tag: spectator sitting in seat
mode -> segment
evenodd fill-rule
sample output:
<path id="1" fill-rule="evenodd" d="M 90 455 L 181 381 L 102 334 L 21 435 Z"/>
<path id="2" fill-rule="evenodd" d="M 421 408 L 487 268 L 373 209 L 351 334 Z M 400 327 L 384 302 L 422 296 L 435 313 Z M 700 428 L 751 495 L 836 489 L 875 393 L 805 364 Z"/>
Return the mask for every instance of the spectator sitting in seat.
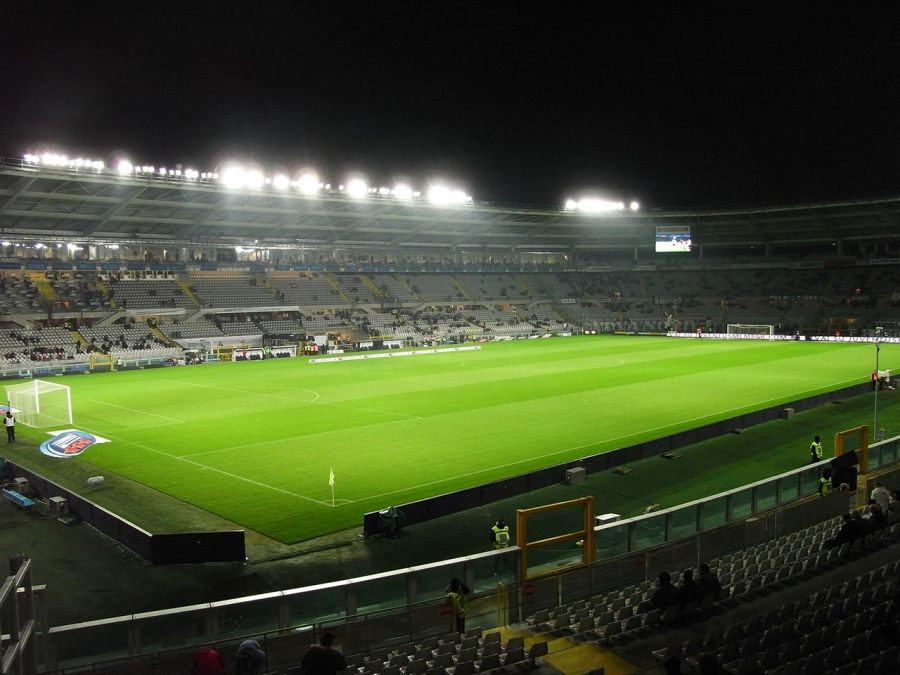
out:
<path id="1" fill-rule="evenodd" d="M 650 600 L 651 603 L 655 609 L 664 609 L 679 602 L 679 596 L 678 591 L 672 583 L 670 574 L 664 570 L 658 576 L 659 583 L 658 587 L 654 592 Z"/>
<path id="2" fill-rule="evenodd" d="M 887 525 L 887 519 L 881 507 L 874 499 L 870 499 L 861 517 L 867 521 L 867 532 L 873 532 L 879 530 Z"/>
<path id="3" fill-rule="evenodd" d="M 890 500 L 890 493 L 886 487 L 879 481 L 876 481 L 874 488 L 871 492 L 870 499 L 875 500 L 878 504 L 884 514 L 887 514 Z"/>
<path id="4" fill-rule="evenodd" d="M 851 543 L 863 535 L 859 522 L 849 513 L 842 515 L 843 522 L 836 536 L 825 542 L 825 548 L 831 548 L 838 547 L 845 543 Z"/>
<path id="5" fill-rule="evenodd" d="M 709 597 L 714 601 L 718 601 L 722 588 L 721 583 L 717 575 L 711 571 L 708 564 L 704 563 L 699 566 L 699 585 L 702 591 L 703 597 Z"/>
<path id="6" fill-rule="evenodd" d="M 693 578 L 693 571 L 689 569 L 683 572 L 681 581 L 678 587 L 678 602 L 681 609 L 690 603 L 695 601 L 699 602 L 702 598 L 703 594 L 699 584 Z"/>
<path id="7" fill-rule="evenodd" d="M 887 517 L 890 524 L 900 522 L 900 496 L 896 490 L 891 490 L 890 492 L 891 498 L 888 506 Z"/>
<path id="8" fill-rule="evenodd" d="M 235 675 L 258 675 L 262 672 L 262 668 L 265 660 L 265 653 L 256 640 L 245 640 L 240 645 L 237 652 L 235 663 Z"/>
<path id="9" fill-rule="evenodd" d="M 348 667 L 339 646 L 332 646 L 335 636 L 331 633 L 324 633 L 319 644 L 313 644 L 303 657 L 301 664 L 301 672 L 305 675 L 334 675 Z"/>

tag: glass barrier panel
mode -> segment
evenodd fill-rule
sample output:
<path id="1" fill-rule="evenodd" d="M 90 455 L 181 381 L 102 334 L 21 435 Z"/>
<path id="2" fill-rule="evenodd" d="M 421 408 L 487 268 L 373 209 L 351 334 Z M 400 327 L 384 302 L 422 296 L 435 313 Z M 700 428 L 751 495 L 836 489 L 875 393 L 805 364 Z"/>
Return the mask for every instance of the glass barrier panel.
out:
<path id="1" fill-rule="evenodd" d="M 530 576 L 550 572 L 558 572 L 568 566 L 580 564 L 583 560 L 582 549 L 575 541 L 569 541 L 529 549 L 527 555 L 528 568 L 526 573 Z"/>
<path id="2" fill-rule="evenodd" d="M 215 639 L 211 611 L 207 608 L 193 610 L 179 611 L 146 617 L 135 618 L 135 628 L 140 647 L 140 652 L 145 653 L 155 651 L 163 651 L 180 647 L 186 644 L 197 644 L 204 641 Z"/>
<path id="3" fill-rule="evenodd" d="M 777 484 L 774 480 L 755 487 L 755 507 L 754 512 L 758 513 L 769 510 L 777 506 L 776 489 Z"/>
<path id="4" fill-rule="evenodd" d="M 880 468 L 883 464 L 882 454 L 883 452 L 883 446 L 869 447 L 869 471 Z"/>
<path id="5" fill-rule="evenodd" d="M 507 549 L 502 553 L 498 553 L 492 556 L 474 559 L 470 563 L 474 573 L 474 585 L 473 592 L 477 593 L 494 589 L 499 581 L 510 586 L 515 583 L 517 563 L 517 551 Z"/>
<path id="6" fill-rule="evenodd" d="M 800 482 L 800 477 L 796 475 L 792 475 L 779 480 L 779 494 L 780 504 L 786 504 L 797 499 L 800 492 L 799 488 Z"/>
<path id="7" fill-rule="evenodd" d="M 296 593 L 286 592 L 284 600 L 286 604 L 288 627 L 292 628 L 311 625 L 323 621 L 345 616 L 347 586 L 338 586 L 336 587 Z"/>
<path id="8" fill-rule="evenodd" d="M 215 619 L 217 639 L 226 639 L 275 630 L 279 628 L 279 619 L 282 596 L 278 596 L 215 607 L 213 609 Z"/>
<path id="9" fill-rule="evenodd" d="M 882 461 L 882 466 L 887 466 L 893 464 L 896 460 L 895 456 L 896 442 L 889 442 L 881 445 Z"/>
<path id="10" fill-rule="evenodd" d="M 629 526 L 627 523 L 618 526 L 594 532 L 597 559 L 611 558 L 628 552 L 629 540 Z"/>
<path id="11" fill-rule="evenodd" d="M 452 578 L 465 579 L 464 565 L 460 562 L 452 564 L 415 571 L 417 582 L 417 602 L 446 598 L 447 588 Z"/>
<path id="12" fill-rule="evenodd" d="M 893 441 L 882 444 L 882 454 L 883 466 L 887 466 L 894 463 L 896 460 L 896 453 L 897 443 Z"/>
<path id="13" fill-rule="evenodd" d="M 633 523 L 633 534 L 634 550 L 643 550 L 664 543 L 666 535 L 665 528 L 665 516 L 661 515 L 642 519 Z"/>
<path id="14" fill-rule="evenodd" d="M 669 514 L 669 540 L 672 541 L 696 534 L 698 527 L 698 505 L 694 505 L 685 508 L 679 509 Z"/>
<path id="15" fill-rule="evenodd" d="M 706 501 L 702 505 L 702 515 L 701 519 L 702 531 L 707 531 L 725 525 L 727 521 L 726 514 L 726 498 L 725 496 Z"/>
<path id="16" fill-rule="evenodd" d="M 818 492 L 818 483 L 821 473 L 821 468 L 817 466 L 812 466 L 800 474 L 800 492 L 801 496 L 808 496 Z"/>
<path id="17" fill-rule="evenodd" d="M 528 517 L 527 534 L 529 542 L 533 542 L 564 534 L 581 531 L 584 525 L 582 506 L 574 506 L 567 508 L 535 514 Z"/>
<path id="18" fill-rule="evenodd" d="M 102 623 L 53 633 L 50 638 L 59 667 L 89 664 L 99 660 L 115 659 L 129 656 L 129 633 L 132 627 L 131 620 L 113 623 Z M 85 649 L 85 645 L 90 645 L 90 649 Z"/>
<path id="19" fill-rule="evenodd" d="M 728 521 L 733 521 L 742 519 L 752 515 L 752 489 L 746 489 L 729 494 L 728 497 Z"/>
<path id="20" fill-rule="evenodd" d="M 391 608 L 406 607 L 408 600 L 407 575 L 401 573 L 378 579 L 354 583 L 353 590 L 356 595 L 356 601 L 357 613 L 362 614 Z"/>

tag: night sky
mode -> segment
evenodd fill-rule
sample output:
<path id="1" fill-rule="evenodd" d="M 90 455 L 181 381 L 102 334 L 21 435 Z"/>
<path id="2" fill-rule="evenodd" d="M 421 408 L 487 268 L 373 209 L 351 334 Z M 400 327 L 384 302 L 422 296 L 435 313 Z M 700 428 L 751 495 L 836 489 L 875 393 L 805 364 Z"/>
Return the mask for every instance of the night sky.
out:
<path id="1" fill-rule="evenodd" d="M 317 167 L 322 177 L 338 183 L 349 170 L 363 171 L 375 186 L 404 178 L 421 187 L 427 178 L 449 177 L 479 200 L 552 206 L 588 190 L 654 207 L 755 205 L 900 193 L 900 15 L 887 4 L 870 3 L 508 2 L 285 2 L 117 2 L 24 2 L 7 4 L 0 27 L 0 152 L 5 156 L 50 149 L 112 161 L 121 155 L 139 163 L 211 170 L 229 158 L 257 162 L 267 169 Z"/>

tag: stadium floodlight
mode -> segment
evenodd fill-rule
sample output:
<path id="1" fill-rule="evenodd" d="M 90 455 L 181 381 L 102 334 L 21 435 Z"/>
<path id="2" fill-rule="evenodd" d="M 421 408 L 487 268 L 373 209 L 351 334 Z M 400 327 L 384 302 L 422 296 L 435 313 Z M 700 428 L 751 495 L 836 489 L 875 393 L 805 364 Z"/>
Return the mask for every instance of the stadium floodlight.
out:
<path id="1" fill-rule="evenodd" d="M 290 188 L 290 180 L 287 175 L 281 174 L 276 174 L 272 179 L 272 184 L 276 189 L 283 190 Z"/>
<path id="2" fill-rule="evenodd" d="M 233 189 L 238 189 L 244 186 L 247 180 L 247 173 L 244 168 L 238 165 L 231 165 L 225 167 L 221 173 L 221 182 L 226 188 Z"/>
<path id="3" fill-rule="evenodd" d="M 378 188 L 378 192 L 379 196 L 385 197 L 390 195 L 390 189 L 382 186 Z"/>
<path id="4" fill-rule="evenodd" d="M 65 155 L 50 153 L 43 153 L 40 158 L 40 163 L 45 166 L 57 168 L 63 168 L 68 166 L 69 161 L 67 156 Z"/>
<path id="5" fill-rule="evenodd" d="M 264 177 L 261 171 L 253 169 L 246 172 L 246 186 L 252 189 L 260 189 L 264 183 Z"/>
<path id="6" fill-rule="evenodd" d="M 118 174 L 121 176 L 126 176 L 131 174 L 134 170 L 134 166 L 127 160 L 123 159 L 118 162 L 117 167 Z"/>
<path id="7" fill-rule="evenodd" d="M 346 187 L 346 191 L 348 195 L 354 198 L 364 198 L 368 192 L 368 187 L 365 181 L 359 178 L 355 178 L 348 181 Z"/>
<path id="8" fill-rule="evenodd" d="M 413 191 L 408 185 L 404 184 L 399 184 L 394 187 L 393 191 L 393 195 L 398 199 L 404 201 L 408 201 L 412 199 L 413 195 Z"/>
<path id="9" fill-rule="evenodd" d="M 436 184 L 429 187 L 428 194 L 428 199 L 432 204 L 439 205 L 462 204 L 471 202 L 471 197 L 461 190 L 457 189 L 452 189 L 447 186 L 439 184 Z"/>
<path id="10" fill-rule="evenodd" d="M 91 168 L 97 172 L 101 172 L 105 165 L 103 161 L 97 160 L 92 160 L 91 163 Z"/>
<path id="11" fill-rule="evenodd" d="M 591 214 L 605 213 L 625 210 L 625 202 L 609 200 L 595 197 L 586 197 L 576 200 L 568 199 L 565 204 L 565 210 L 575 210 Z"/>
<path id="12" fill-rule="evenodd" d="M 639 202 L 635 201 L 631 201 L 629 207 L 632 212 L 635 212 L 639 210 L 640 206 Z"/>
<path id="13" fill-rule="evenodd" d="M 194 169 L 189 168 L 184 170 L 184 177 L 189 180 L 197 180 L 200 175 L 198 171 Z"/>
<path id="14" fill-rule="evenodd" d="M 297 181 L 298 190 L 303 194 L 309 196 L 315 195 L 322 188 L 318 175 L 314 172 L 308 171 L 301 174 Z"/>

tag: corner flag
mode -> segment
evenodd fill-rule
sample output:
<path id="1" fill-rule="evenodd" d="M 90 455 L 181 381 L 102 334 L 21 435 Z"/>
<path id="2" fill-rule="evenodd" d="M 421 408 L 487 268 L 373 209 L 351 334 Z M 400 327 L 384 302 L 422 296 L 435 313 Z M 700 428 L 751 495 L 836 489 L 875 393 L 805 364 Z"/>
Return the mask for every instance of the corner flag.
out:
<path id="1" fill-rule="evenodd" d="M 335 503 L 334 496 L 334 477 L 333 468 L 330 468 L 329 475 L 329 485 L 331 489 L 332 499 L 332 507 Z"/>

